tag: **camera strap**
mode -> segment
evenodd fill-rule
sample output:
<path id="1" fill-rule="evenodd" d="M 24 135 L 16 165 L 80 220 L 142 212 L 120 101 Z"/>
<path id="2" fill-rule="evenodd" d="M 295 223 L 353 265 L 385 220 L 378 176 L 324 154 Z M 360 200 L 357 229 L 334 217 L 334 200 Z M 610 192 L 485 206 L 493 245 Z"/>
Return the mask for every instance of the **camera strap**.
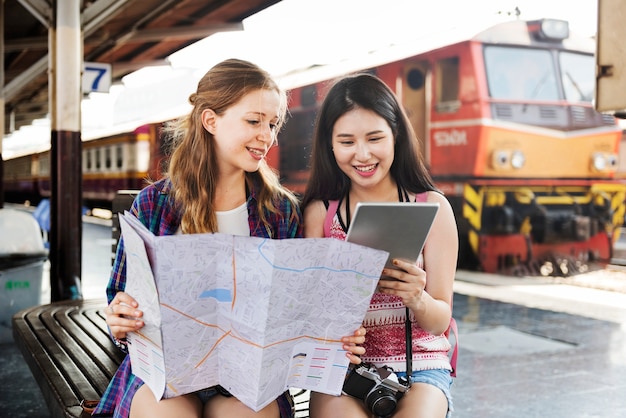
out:
<path id="1" fill-rule="evenodd" d="M 406 386 L 411 387 L 412 382 L 411 378 L 412 372 L 412 326 L 410 318 L 410 309 L 406 307 L 405 329 L 406 345 L 406 371 L 407 381 Z"/>

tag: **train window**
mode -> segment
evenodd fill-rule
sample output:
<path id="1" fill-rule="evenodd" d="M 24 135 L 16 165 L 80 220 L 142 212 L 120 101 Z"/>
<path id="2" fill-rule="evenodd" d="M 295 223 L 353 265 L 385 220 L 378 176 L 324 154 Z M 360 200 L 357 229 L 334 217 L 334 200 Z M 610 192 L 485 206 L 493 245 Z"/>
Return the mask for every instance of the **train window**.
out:
<path id="1" fill-rule="evenodd" d="M 94 155 L 95 165 L 95 170 L 98 171 L 101 169 L 101 151 L 98 147 L 95 151 L 95 157 Z"/>
<path id="2" fill-rule="evenodd" d="M 315 116 L 315 110 L 293 113 L 290 119 L 284 126 L 284 130 L 279 136 L 280 162 L 280 167 L 281 175 L 288 178 L 291 173 L 304 170 L 308 170 L 308 164 L 312 143 L 312 139 Z"/>
<path id="3" fill-rule="evenodd" d="M 306 86 L 301 89 L 301 103 L 302 107 L 307 107 L 315 105 L 317 100 L 317 88 L 314 84 L 310 86 Z"/>
<path id="4" fill-rule="evenodd" d="M 112 166 L 111 149 L 111 147 L 106 147 L 105 149 L 104 147 L 104 152 L 105 162 L 104 166 L 105 170 L 110 170 Z"/>
<path id="5" fill-rule="evenodd" d="M 93 167 L 93 161 L 92 154 L 92 150 L 87 150 L 85 151 L 86 161 L 86 166 L 85 171 L 88 171 L 86 172 L 92 171 Z"/>
<path id="6" fill-rule="evenodd" d="M 36 169 L 36 158 L 33 158 L 32 164 L 30 156 L 23 156 L 16 159 L 10 160 L 5 161 L 7 172 L 6 170 L 5 174 L 7 178 L 12 178 L 16 179 L 21 178 L 29 178 L 33 176 L 37 176 L 38 174 L 35 169 Z"/>
<path id="7" fill-rule="evenodd" d="M 47 154 L 41 154 L 39 158 L 39 175 L 44 176 L 49 176 L 50 174 L 50 160 L 49 153 L 45 153 Z"/>
<path id="8" fill-rule="evenodd" d="M 435 67 L 437 95 L 437 103 L 436 108 L 438 112 L 453 112 L 457 110 L 460 104 L 458 99 L 459 95 L 459 57 L 450 57 L 437 62 Z"/>
<path id="9" fill-rule="evenodd" d="M 419 90 L 423 88 L 425 83 L 425 77 L 424 72 L 417 68 L 413 68 L 408 71 L 406 78 L 407 80 L 407 85 L 413 90 Z"/>
<path id="10" fill-rule="evenodd" d="M 595 67 L 595 63 L 594 56 L 567 52 L 561 52 L 559 55 L 559 61 L 565 96 L 566 100 L 574 102 L 592 102 L 594 97 Z"/>
<path id="11" fill-rule="evenodd" d="M 546 101 L 559 100 L 559 92 L 554 63 L 550 51 L 541 49 L 520 48 L 497 46 L 490 45 L 485 47 L 484 52 L 485 65 L 490 97 L 498 99 L 525 101 L 541 100 Z"/>
<path id="12" fill-rule="evenodd" d="M 123 148 L 121 144 L 117 144 L 115 149 L 116 151 L 116 157 L 115 155 L 116 161 L 116 168 L 121 170 L 123 166 Z"/>

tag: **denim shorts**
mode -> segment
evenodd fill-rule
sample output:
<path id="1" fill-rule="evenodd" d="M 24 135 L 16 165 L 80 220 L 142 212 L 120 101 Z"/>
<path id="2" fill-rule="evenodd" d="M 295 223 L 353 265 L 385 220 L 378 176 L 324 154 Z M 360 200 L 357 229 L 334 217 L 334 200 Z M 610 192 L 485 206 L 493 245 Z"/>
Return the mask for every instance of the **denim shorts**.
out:
<path id="1" fill-rule="evenodd" d="M 279 407 L 280 418 L 292 418 L 294 413 L 293 401 L 289 392 L 285 392 L 277 398 L 278 407 Z M 231 396 L 224 390 L 217 386 L 213 386 L 206 389 L 194 392 L 199 398 L 204 405 L 207 401 L 218 394 Z"/>
<path id="2" fill-rule="evenodd" d="M 202 403 L 202 404 L 206 404 L 210 398 L 211 399 L 214 396 L 218 394 L 219 394 L 217 387 L 211 387 L 206 389 L 195 392 L 194 392 L 200 399 Z"/>
<path id="3" fill-rule="evenodd" d="M 443 369 L 434 369 L 430 370 L 425 370 L 413 371 L 411 379 L 412 383 L 424 383 L 432 385 L 440 389 L 445 395 L 448 401 L 448 409 L 447 418 L 450 418 L 453 409 L 454 411 L 451 393 L 451 388 L 453 381 L 449 370 Z M 397 377 L 406 377 L 406 373 L 402 372 L 396 372 Z"/>

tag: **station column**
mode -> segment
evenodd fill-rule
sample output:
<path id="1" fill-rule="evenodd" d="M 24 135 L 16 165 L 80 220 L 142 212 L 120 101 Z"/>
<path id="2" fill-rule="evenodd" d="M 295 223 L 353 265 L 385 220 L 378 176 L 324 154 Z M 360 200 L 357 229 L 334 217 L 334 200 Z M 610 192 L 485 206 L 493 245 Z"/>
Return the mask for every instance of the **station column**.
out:
<path id="1" fill-rule="evenodd" d="M 78 299 L 82 297 L 80 289 L 82 246 L 82 203 L 81 104 L 82 40 L 80 12 L 80 0 L 55 0 L 54 5 L 54 22 L 49 33 L 49 104 L 51 116 L 51 151 L 50 156 L 51 170 L 51 208 L 50 263 L 51 301 L 70 299 Z"/>

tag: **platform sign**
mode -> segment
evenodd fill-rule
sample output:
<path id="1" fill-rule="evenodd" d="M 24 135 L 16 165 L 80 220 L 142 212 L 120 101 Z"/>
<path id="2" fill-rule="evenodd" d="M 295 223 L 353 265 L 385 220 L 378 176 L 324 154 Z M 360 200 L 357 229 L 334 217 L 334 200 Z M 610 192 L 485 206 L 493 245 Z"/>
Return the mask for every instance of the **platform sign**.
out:
<path id="1" fill-rule="evenodd" d="M 82 89 L 83 93 L 97 92 L 108 93 L 112 82 L 112 69 L 111 64 L 94 62 L 85 62 L 84 65 L 82 79 Z"/>
<path id="2" fill-rule="evenodd" d="M 626 13 L 626 8 L 622 0 L 598 0 L 598 26 L 596 38 L 596 70 L 595 109 L 601 112 L 613 112 L 621 117 L 626 114 L 626 96 L 622 93 L 626 87 L 626 47 L 623 40 L 626 35 L 626 28 L 623 24 Z"/>

